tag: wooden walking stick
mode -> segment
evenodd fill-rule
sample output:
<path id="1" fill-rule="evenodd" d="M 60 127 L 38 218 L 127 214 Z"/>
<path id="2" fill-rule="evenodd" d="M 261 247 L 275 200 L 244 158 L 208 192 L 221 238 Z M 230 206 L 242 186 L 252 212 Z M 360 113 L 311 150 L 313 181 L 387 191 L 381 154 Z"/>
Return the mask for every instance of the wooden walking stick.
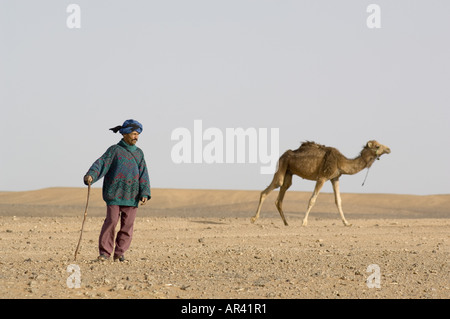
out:
<path id="1" fill-rule="evenodd" d="M 88 183 L 88 187 L 87 200 L 85 209 L 84 216 L 81 229 L 79 240 L 76 248 L 74 257 L 74 261 L 76 261 L 77 256 L 79 248 L 81 242 L 82 236 L 83 231 L 86 218 L 87 214 L 87 212 L 89 201 L 90 191 L 91 187 L 91 183 L 89 181 Z"/>

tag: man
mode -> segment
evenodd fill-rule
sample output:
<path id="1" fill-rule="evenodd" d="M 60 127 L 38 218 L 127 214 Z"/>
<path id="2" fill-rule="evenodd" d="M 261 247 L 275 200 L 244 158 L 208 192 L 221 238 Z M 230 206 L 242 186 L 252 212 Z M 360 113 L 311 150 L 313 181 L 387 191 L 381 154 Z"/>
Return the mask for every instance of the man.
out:
<path id="1" fill-rule="evenodd" d="M 124 122 L 122 126 L 117 126 L 110 129 L 115 133 L 119 132 L 124 136 L 119 143 L 108 148 L 106 152 L 98 159 L 94 163 L 83 178 L 86 185 L 94 183 L 104 176 L 103 187 L 103 198 L 107 205 L 107 209 L 106 218 L 102 227 L 99 239 L 99 260 L 107 260 L 114 252 L 114 260 L 125 261 L 124 254 L 131 244 L 134 223 L 139 202 L 143 205 L 151 198 L 150 184 L 147 167 L 142 150 L 135 145 L 138 140 L 139 134 L 143 131 L 143 126 L 137 121 L 131 119 Z M 114 242 L 115 228 L 120 217 L 121 222 L 120 229 L 117 235 L 114 248 Z"/>

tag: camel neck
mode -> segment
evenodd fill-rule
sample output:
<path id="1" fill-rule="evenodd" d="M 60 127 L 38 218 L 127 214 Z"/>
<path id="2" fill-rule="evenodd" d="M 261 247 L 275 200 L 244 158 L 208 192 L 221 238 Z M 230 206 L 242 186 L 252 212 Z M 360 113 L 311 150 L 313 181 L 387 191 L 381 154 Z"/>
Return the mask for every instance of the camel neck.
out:
<path id="1" fill-rule="evenodd" d="M 346 159 L 341 168 L 342 173 L 345 174 L 352 175 L 357 173 L 366 168 L 369 168 L 373 163 L 376 157 L 373 153 L 369 150 L 364 149 L 359 156 L 353 159 Z"/>

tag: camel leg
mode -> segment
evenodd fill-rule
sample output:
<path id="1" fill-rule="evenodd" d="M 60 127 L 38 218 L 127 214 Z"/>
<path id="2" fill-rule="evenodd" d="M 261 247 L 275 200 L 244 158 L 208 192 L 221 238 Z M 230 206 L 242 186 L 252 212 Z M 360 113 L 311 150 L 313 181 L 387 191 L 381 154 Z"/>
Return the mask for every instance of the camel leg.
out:
<path id="1" fill-rule="evenodd" d="M 285 176 L 283 185 L 281 186 L 280 191 L 275 204 L 278 210 L 283 221 L 285 226 L 288 226 L 288 224 L 285 218 L 282 208 L 282 204 L 285 193 L 287 190 L 292 184 L 292 174 L 286 174 Z"/>
<path id="2" fill-rule="evenodd" d="M 339 179 L 334 179 L 330 181 L 332 182 L 335 198 L 335 202 L 339 212 L 341 219 L 345 226 L 351 226 L 351 224 L 345 219 L 342 207 L 342 203 L 340 194 L 339 185 Z"/>
<path id="3" fill-rule="evenodd" d="M 316 201 L 318 195 L 325 182 L 325 180 L 318 180 L 315 186 L 315 188 L 311 197 L 309 201 L 308 209 L 307 210 L 305 216 L 303 220 L 302 226 L 307 226 L 307 222 L 308 216 L 310 212 Z"/>
<path id="4" fill-rule="evenodd" d="M 251 219 L 251 222 L 254 223 L 259 217 L 261 208 L 263 203 L 265 199 L 269 193 L 283 184 L 284 179 L 284 175 L 280 175 L 279 170 L 275 175 L 271 183 L 266 189 L 261 192 L 260 197 L 260 198 L 256 213 Z"/>

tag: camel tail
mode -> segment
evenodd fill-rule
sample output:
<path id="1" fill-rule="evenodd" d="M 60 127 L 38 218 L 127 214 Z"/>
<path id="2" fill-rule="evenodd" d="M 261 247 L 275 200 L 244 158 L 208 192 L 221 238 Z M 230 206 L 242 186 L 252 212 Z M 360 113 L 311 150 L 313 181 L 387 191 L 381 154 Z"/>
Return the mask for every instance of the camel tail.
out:
<path id="1" fill-rule="evenodd" d="M 283 184 L 285 175 L 288 168 L 288 156 L 285 152 L 280 158 L 277 163 L 277 168 L 275 173 L 271 184 L 273 188 L 277 188 L 279 187 Z"/>
<path id="2" fill-rule="evenodd" d="M 251 222 L 254 223 L 259 217 L 262 205 L 267 195 L 273 190 L 283 185 L 286 172 L 288 168 L 288 161 L 289 157 L 286 151 L 280 158 L 277 163 L 277 169 L 275 173 L 272 181 L 268 187 L 261 192 L 259 202 L 256 213 L 251 219 Z M 282 218 L 286 226 L 287 222 L 281 212 Z"/>

